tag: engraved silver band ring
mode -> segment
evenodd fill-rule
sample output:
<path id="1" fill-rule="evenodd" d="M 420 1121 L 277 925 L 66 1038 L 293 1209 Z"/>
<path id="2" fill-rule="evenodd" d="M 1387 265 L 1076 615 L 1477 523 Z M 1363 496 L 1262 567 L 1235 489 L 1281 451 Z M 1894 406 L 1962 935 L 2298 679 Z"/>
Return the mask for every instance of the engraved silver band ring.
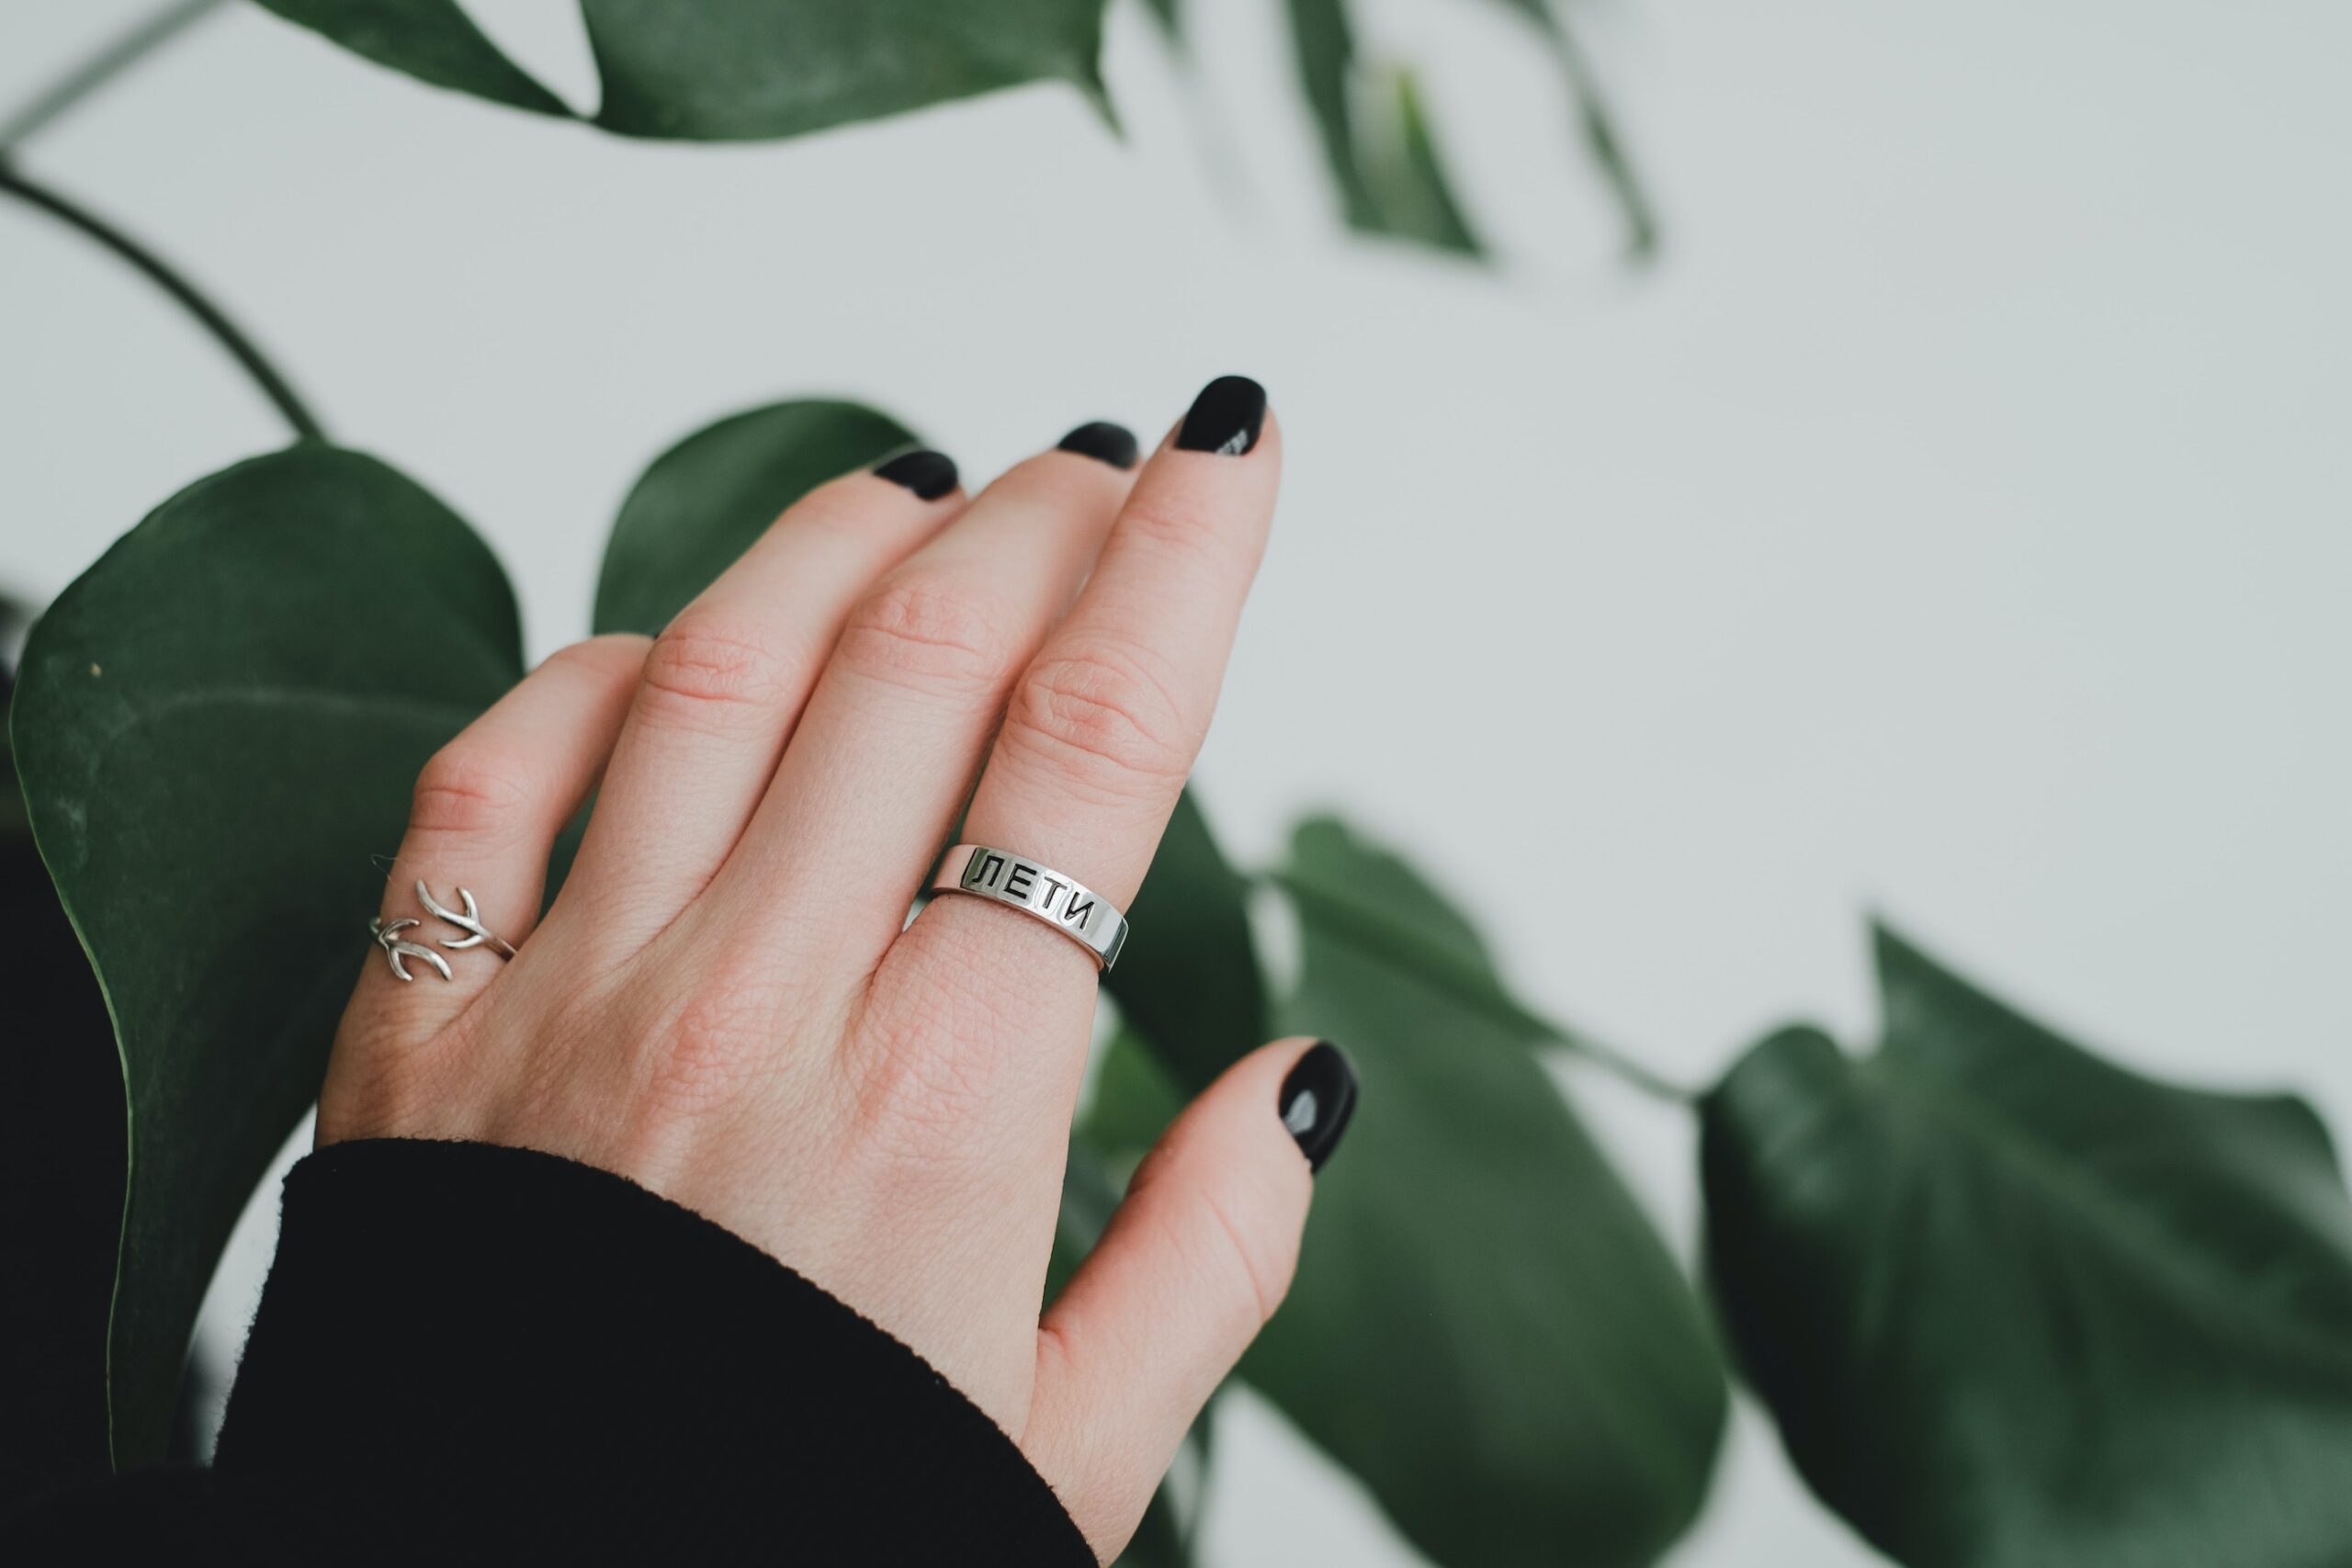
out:
<path id="1" fill-rule="evenodd" d="M 504 960 L 512 960 L 517 949 L 491 931 L 481 919 L 475 896 L 463 886 L 456 889 L 462 908 L 454 910 L 439 903 L 421 878 L 413 885 L 416 895 L 429 915 L 466 934 L 459 938 L 441 937 L 439 946 L 455 952 L 481 946 Z M 405 918 L 387 921 L 379 918 L 370 921 L 369 930 L 377 945 L 385 953 L 390 968 L 402 983 L 414 979 L 403 960 L 415 959 L 428 963 L 446 982 L 454 977 L 447 961 L 431 947 L 401 938 L 401 931 L 424 926 L 422 919 Z"/>
<path id="2" fill-rule="evenodd" d="M 991 899 L 1038 919 L 1086 948 L 1105 972 L 1114 964 L 1129 931 L 1128 921 L 1118 908 L 1073 879 L 1009 851 L 976 844 L 961 844 L 949 852 L 931 885 L 934 892 L 961 893 Z"/>

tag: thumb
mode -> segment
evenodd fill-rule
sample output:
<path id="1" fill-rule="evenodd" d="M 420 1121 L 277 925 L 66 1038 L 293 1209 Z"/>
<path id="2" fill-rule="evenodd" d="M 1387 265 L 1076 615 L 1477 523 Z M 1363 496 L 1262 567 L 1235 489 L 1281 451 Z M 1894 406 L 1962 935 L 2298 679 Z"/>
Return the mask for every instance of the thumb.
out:
<path id="1" fill-rule="evenodd" d="M 1021 1445 L 1105 1562 L 1128 1540 L 1193 1419 L 1282 1301 L 1295 1269 L 1316 1170 L 1335 1146 L 1353 1110 L 1357 1081 L 1345 1055 L 1331 1043 L 1294 1038 L 1265 1046 L 1237 1062 L 1180 1115 L 1139 1168 L 1101 1240 L 1041 1320 L 1033 1411 Z"/>

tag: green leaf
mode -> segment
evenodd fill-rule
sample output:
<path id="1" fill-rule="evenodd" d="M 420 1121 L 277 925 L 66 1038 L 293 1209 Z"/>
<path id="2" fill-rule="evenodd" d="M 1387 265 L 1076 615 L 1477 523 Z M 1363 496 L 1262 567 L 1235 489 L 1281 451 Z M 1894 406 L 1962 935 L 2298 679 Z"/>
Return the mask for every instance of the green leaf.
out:
<path id="1" fill-rule="evenodd" d="M 1099 67 L 1102 0 L 581 0 L 581 9 L 603 85 L 603 102 L 592 123 L 629 136 L 694 140 L 766 140 L 797 135 L 1037 81 L 1069 81 L 1109 115 Z M 571 117 L 571 109 L 501 52 L 454 0 L 261 0 L 271 9 L 371 60 L 436 85 L 539 113 Z"/>
<path id="2" fill-rule="evenodd" d="M 1181 797 L 1129 915 L 1136 935 L 1104 981 L 1127 1024 L 1141 1035 L 1185 1093 L 1197 1093 L 1228 1065 L 1267 1040 L 1267 998 L 1245 908 L 1248 883 L 1225 861 L 1193 795 L 1188 788 Z"/>
<path id="3" fill-rule="evenodd" d="M 262 5 L 288 19 L 316 31 L 354 52 L 432 84 L 540 114 L 570 118 L 571 111 L 561 100 L 514 63 L 483 34 L 456 0 L 259 0 Z"/>
<path id="4" fill-rule="evenodd" d="M 1534 26 L 1550 49 L 1569 97 L 1578 141 L 1620 209 L 1626 229 L 1626 257 L 1636 264 L 1655 258 L 1660 238 L 1656 209 L 1628 150 L 1597 70 L 1554 0 L 1501 0 L 1506 7 L 1521 15 Z"/>
<path id="5" fill-rule="evenodd" d="M 605 92 L 597 124 L 628 135 L 712 140 L 765 139 L 795 135 L 1040 80 L 1069 81 L 1101 107 L 1106 102 L 1099 73 L 1102 0 L 797 0 L 789 6 L 768 0 L 581 0 Z"/>
<path id="6" fill-rule="evenodd" d="M 1702 1159 L 1713 1285 L 1747 1377 L 1773 1410 L 1792 1459 L 1815 1490 L 1873 1543 L 1913 1568 L 2316 1568 L 2343 1562 L 2352 1522 L 2352 1209 L 2324 1130 L 2301 1100 L 2194 1091 L 2135 1076 L 2030 1021 L 1881 930 L 1876 945 L 1885 1018 L 1879 1051 L 1855 1062 L 1816 1030 L 1789 1029 L 1755 1046 L 1704 1102 Z"/>
<path id="7" fill-rule="evenodd" d="M 890 417 L 861 405 L 839 400 L 807 400 L 779 402 L 720 420 L 682 440 L 651 463 L 626 499 L 608 541 L 595 598 L 594 629 L 658 634 L 682 607 L 735 560 L 785 509 L 818 485 L 914 441 L 912 434 Z"/>
<path id="8" fill-rule="evenodd" d="M 107 1412 L 101 1378 L 124 1182 L 122 1082 L 105 1002 L 31 837 L 6 732 L 6 704 L 13 673 L 0 661 L 0 953 L 6 953 L 5 1025 L 0 1036 L 0 1237 L 6 1237 L 6 1266 L 1 1270 L 0 1386 L 9 1391 L 0 1412 L 0 1510 L 59 1486 L 103 1479 L 109 1467 Z M 7 642 L 14 607 L 0 602 L 0 645 Z"/>
<path id="9" fill-rule="evenodd" d="M 1287 0 L 1300 84 L 1316 123 L 1349 226 L 1362 232 L 1411 240 L 1457 254 L 1477 256 L 1483 250 L 1452 192 L 1411 79 L 1406 72 L 1367 73 L 1359 62 L 1346 0 Z"/>
<path id="10" fill-rule="evenodd" d="M 1241 1371 L 1312 1438 L 1361 1478 L 1406 1535 L 1448 1568 L 1646 1564 L 1690 1522 L 1704 1495 L 1725 1416 L 1722 1364 L 1695 1298 L 1652 1226 L 1528 1048 L 1543 1032 L 1466 996 L 1456 976 L 1430 974 L 1392 949 L 1365 946 L 1356 933 L 1399 923 L 1431 932 L 1430 949 L 1475 964 L 1486 986 L 1501 988 L 1463 916 L 1402 863 L 1327 819 L 1298 829 L 1283 885 L 1318 890 L 1299 903 L 1303 975 L 1285 1010 L 1290 1028 L 1338 1040 L 1354 1060 L 1363 1088 L 1347 1141 L 1320 1177 L 1296 1284 Z"/>
<path id="11" fill-rule="evenodd" d="M 1447 251 L 1476 256 L 1483 248 L 1452 191 L 1412 73 L 1394 67 L 1373 81 L 1362 151 L 1363 175 L 1389 231 Z"/>
<path id="12" fill-rule="evenodd" d="M 125 1465 L 160 1455 L 197 1306 L 230 1229 L 268 1162 L 315 1094 L 337 1018 L 363 958 L 384 874 L 370 857 L 397 848 L 411 784 L 428 755 L 520 676 L 519 634 L 511 590 L 483 543 L 435 498 L 371 457 L 305 445 L 203 479 L 162 505 L 69 588 L 31 635 L 12 728 L 36 839 L 111 1009 L 130 1115 L 130 1175 L 106 1367 L 86 1369 L 109 1390 L 115 1461 Z"/>

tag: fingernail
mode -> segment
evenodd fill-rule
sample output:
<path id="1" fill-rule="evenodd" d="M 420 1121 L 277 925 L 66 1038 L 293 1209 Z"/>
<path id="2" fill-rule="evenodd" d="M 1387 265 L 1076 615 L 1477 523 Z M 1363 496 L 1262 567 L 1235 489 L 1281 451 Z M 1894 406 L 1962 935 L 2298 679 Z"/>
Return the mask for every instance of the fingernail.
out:
<path id="1" fill-rule="evenodd" d="M 918 448 L 899 453 L 876 465 L 871 471 L 877 477 L 904 487 L 923 501 L 936 501 L 955 489 L 958 479 L 957 468 L 952 459 L 938 451 Z"/>
<path id="2" fill-rule="evenodd" d="M 1073 429 L 1058 443 L 1057 449 L 1094 458 L 1121 470 L 1133 468 L 1136 461 L 1139 450 L 1136 436 L 1125 427 L 1111 422 L 1092 422 Z"/>
<path id="3" fill-rule="evenodd" d="M 1255 447 L 1261 431 L 1268 400 L 1263 387 L 1246 377 L 1226 376 L 1212 381 L 1199 392 L 1186 415 L 1175 441 L 1178 449 L 1230 456 L 1245 455 Z"/>
<path id="4" fill-rule="evenodd" d="M 1351 1117 L 1357 1096 L 1357 1077 L 1345 1055 L 1332 1042 L 1320 1041 L 1296 1062 L 1283 1083 L 1278 1102 L 1282 1121 L 1314 1170 L 1319 1171 L 1334 1151 Z"/>

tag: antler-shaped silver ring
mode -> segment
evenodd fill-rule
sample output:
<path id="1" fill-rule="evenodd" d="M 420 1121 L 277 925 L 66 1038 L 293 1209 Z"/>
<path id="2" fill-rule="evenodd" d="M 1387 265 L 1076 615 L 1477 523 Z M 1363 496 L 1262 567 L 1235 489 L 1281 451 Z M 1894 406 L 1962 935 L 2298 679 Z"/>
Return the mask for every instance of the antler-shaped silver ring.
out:
<path id="1" fill-rule="evenodd" d="M 432 964 L 445 981 L 453 979 L 449 965 L 442 956 L 428 947 L 398 938 L 399 931 L 421 926 L 422 922 L 414 919 L 403 919 L 387 922 L 376 918 L 370 921 L 370 931 L 377 944 L 385 951 L 390 969 L 401 982 L 410 982 L 414 977 L 402 963 L 404 957 L 419 958 Z"/>
<path id="2" fill-rule="evenodd" d="M 455 952 L 482 946 L 505 960 L 514 957 L 516 949 L 490 931 L 481 918 L 475 896 L 464 887 L 457 888 L 462 910 L 454 910 L 441 904 L 432 895 L 424 880 L 415 882 L 414 892 L 431 916 L 466 933 L 463 937 L 439 939 L 439 946 Z M 432 948 L 400 937 L 399 932 L 423 926 L 422 919 L 405 918 L 387 921 L 379 918 L 370 921 L 369 929 L 376 943 L 385 952 L 390 967 L 400 981 L 410 982 L 414 976 L 402 960 L 421 959 L 432 965 L 445 981 L 454 979 L 448 961 Z"/>
<path id="3" fill-rule="evenodd" d="M 465 887 L 458 888 L 463 909 L 462 914 L 446 908 L 435 899 L 424 880 L 420 879 L 415 884 L 416 894 L 429 912 L 436 918 L 470 934 L 462 939 L 441 939 L 441 946 L 455 951 L 484 945 L 503 959 L 513 959 L 516 949 L 489 931 L 481 919 L 475 897 Z"/>

